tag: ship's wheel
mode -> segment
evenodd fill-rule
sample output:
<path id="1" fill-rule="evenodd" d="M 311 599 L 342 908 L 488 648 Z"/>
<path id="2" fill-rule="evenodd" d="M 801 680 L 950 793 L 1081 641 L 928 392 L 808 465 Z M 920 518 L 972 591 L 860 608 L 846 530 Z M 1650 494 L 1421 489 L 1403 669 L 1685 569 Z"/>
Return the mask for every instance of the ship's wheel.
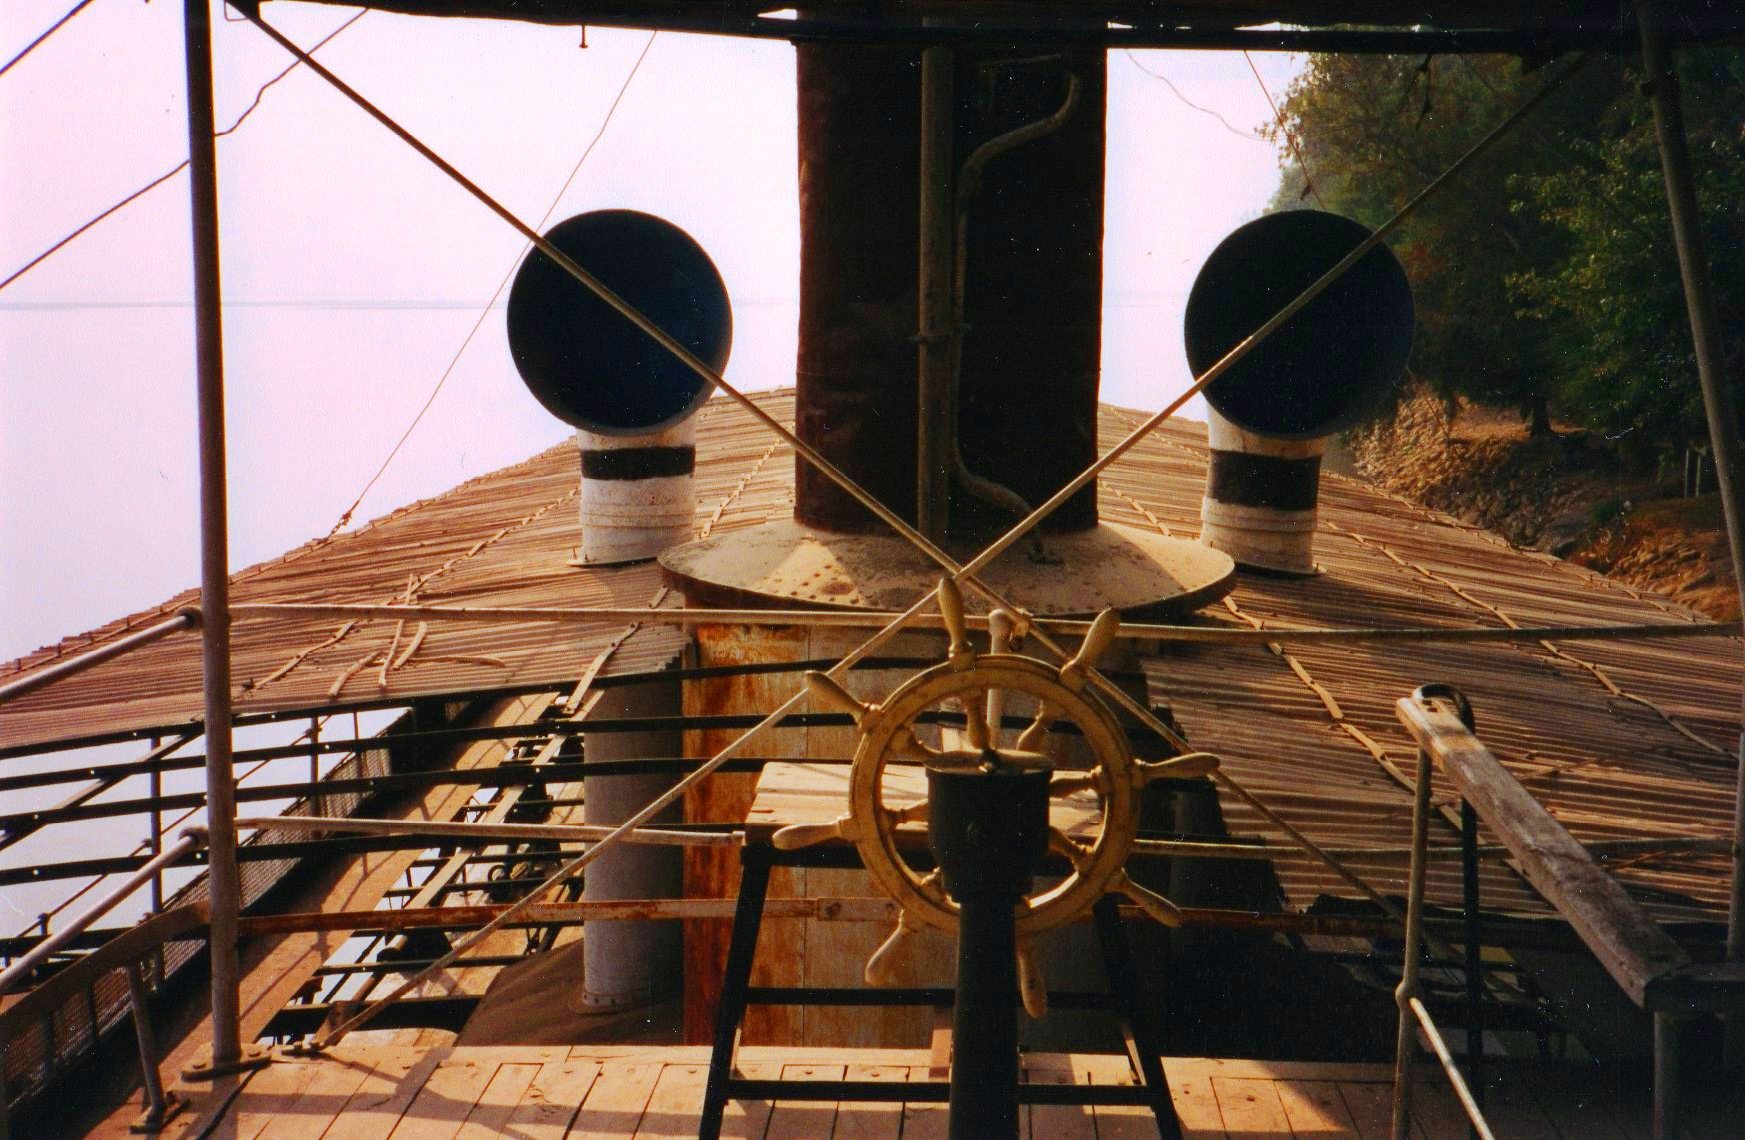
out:
<path id="1" fill-rule="evenodd" d="M 969 643 L 960 592 L 949 579 L 939 586 L 939 602 L 951 643 L 946 660 L 908 679 L 879 704 L 864 703 L 822 672 L 806 673 L 805 682 L 815 701 L 854 716 L 860 734 L 850 770 L 848 813 L 831 824 L 789 826 L 773 835 L 773 844 L 786 851 L 837 838 L 853 842 L 874 883 L 902 907 L 896 929 L 868 961 L 864 974 L 871 985 L 892 982 L 892 960 L 905 940 L 926 927 L 955 935 L 960 911 L 945 890 L 939 870 L 918 868 L 909 853 L 925 849 L 924 830 L 930 815 L 927 799 L 887 804 L 886 793 L 904 766 L 913 777 L 920 769 L 1034 769 L 1052 764 L 1042 749 L 1050 733 L 1077 734 L 1081 768 L 1054 772 L 1050 782 L 1049 850 L 1071 865 L 1066 878 L 1046 883 L 1020 901 L 1014 913 L 1020 986 L 1026 1010 L 1035 1018 L 1046 1013 L 1046 989 L 1031 952 L 1037 936 L 1083 917 L 1104 894 L 1121 894 L 1162 924 L 1179 925 L 1182 913 L 1168 899 L 1134 883 L 1124 867 L 1138 828 L 1140 790 L 1153 779 L 1202 777 L 1217 767 L 1217 757 L 1197 752 L 1155 762 L 1137 760 L 1116 717 L 1086 685 L 1086 672 L 1114 639 L 1120 620 L 1110 609 L 1094 621 L 1077 656 L 1061 667 L 1012 652 L 978 653 Z M 955 745 L 935 746 L 922 740 L 923 725 L 959 711 L 964 722 Z M 1033 719 L 1019 729 L 1003 729 L 1003 711 L 1014 697 L 1035 706 Z M 1013 620 L 997 611 L 994 624 Z"/>

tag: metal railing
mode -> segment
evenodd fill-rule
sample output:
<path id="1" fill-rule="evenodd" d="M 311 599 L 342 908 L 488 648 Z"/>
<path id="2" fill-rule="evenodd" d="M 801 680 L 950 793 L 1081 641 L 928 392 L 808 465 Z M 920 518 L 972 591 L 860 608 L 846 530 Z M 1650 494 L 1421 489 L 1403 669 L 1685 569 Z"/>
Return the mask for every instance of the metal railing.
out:
<path id="1" fill-rule="evenodd" d="M 1421 1026 L 1480 1136 L 1490 1135 L 1478 1103 L 1422 1003 L 1419 985 L 1426 842 L 1430 805 L 1430 778 L 1433 761 L 1461 798 L 1463 845 L 1474 853 L 1466 878 L 1468 902 L 1465 955 L 1469 996 L 1477 992 L 1483 936 L 1476 921 L 1476 824 L 1481 817 L 1508 849 L 1512 864 L 1579 937 L 1582 944 L 1631 1002 L 1654 1017 L 1653 1136 L 1665 1140 L 1677 1134 L 1679 1024 L 1696 1014 L 1736 1014 L 1745 1010 L 1745 969 L 1736 962 L 1700 963 L 1653 918 L 1475 736 L 1470 707 L 1453 687 L 1433 684 L 1396 703 L 1396 713 L 1419 747 L 1406 946 L 1398 1002 L 1394 1136 L 1404 1137 L 1410 1122 L 1410 1064 L 1416 1029 Z M 1480 1036 L 1469 1029 L 1468 1064 L 1475 1085 L 1483 1055 Z"/>
<path id="2" fill-rule="evenodd" d="M 188 828 L 179 841 L 148 861 L 106 896 L 38 944 L 0 974 L 0 996 L 16 989 L 55 953 L 72 942 L 79 934 L 152 881 L 158 872 L 205 845 L 207 837 L 204 829 Z"/>
<path id="3" fill-rule="evenodd" d="M 54 1065 L 54 1016 L 56 1009 L 77 993 L 90 991 L 101 976 L 119 968 L 125 975 L 139 1058 L 145 1108 L 133 1126 L 136 1131 L 158 1131 L 180 1105 L 164 1087 L 159 1069 L 159 1055 L 148 1000 L 150 982 L 142 962 L 168 939 L 205 924 L 208 912 L 205 907 L 185 907 L 153 916 L 95 951 L 85 954 L 0 1012 L 0 1046 L 8 1056 L 18 1033 L 45 1023 L 47 1040 L 41 1054 L 47 1067 Z M 154 882 L 160 871 L 202 847 L 208 839 L 204 828 L 187 828 L 178 842 L 164 849 L 100 900 L 41 942 L 0 974 L 0 995 L 22 988 L 51 958 L 101 918 Z M 0 1062 L 0 1126 L 6 1116 L 5 1067 Z M 97 1012 L 92 1008 L 92 1036 L 101 1031 Z"/>
<path id="4" fill-rule="evenodd" d="M 1422 998 L 1420 970 L 1424 949 L 1424 905 L 1431 798 L 1432 755 L 1427 747 L 1419 747 L 1417 754 L 1407 908 L 1401 979 L 1395 993 L 1398 1012 L 1391 1135 L 1394 1140 L 1407 1140 L 1412 1131 L 1411 1110 L 1412 1063 L 1418 1030 L 1422 1030 L 1476 1135 L 1484 1140 L 1495 1140 L 1481 1107 L 1482 1082 L 1477 1096 L 1460 1070 Z M 1466 1057 L 1479 1083 L 1483 1056 L 1482 1032 L 1474 1015 L 1482 979 L 1478 925 L 1476 815 L 1463 798 L 1461 802 L 1464 962 L 1469 1032 Z M 1432 685 L 1419 688 L 1413 698 L 1444 697 L 1455 702 L 1463 723 L 1471 730 L 1474 720 L 1470 705 L 1452 686 Z"/>

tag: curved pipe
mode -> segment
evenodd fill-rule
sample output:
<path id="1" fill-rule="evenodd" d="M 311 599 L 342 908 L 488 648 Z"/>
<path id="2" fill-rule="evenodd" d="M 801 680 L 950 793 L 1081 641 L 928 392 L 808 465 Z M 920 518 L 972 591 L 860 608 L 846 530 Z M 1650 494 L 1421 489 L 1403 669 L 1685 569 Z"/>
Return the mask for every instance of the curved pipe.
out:
<path id="1" fill-rule="evenodd" d="M 1081 83 L 1078 73 L 1067 71 L 1068 89 L 1061 106 L 1048 117 L 1028 123 L 986 142 L 972 152 L 960 171 L 957 191 L 952 310 L 946 413 L 951 426 L 949 452 L 952 476 L 970 495 L 1022 518 L 1028 516 L 1033 508 L 1024 498 L 1002 484 L 971 471 L 963 459 L 959 445 L 958 412 L 964 330 L 969 210 L 971 202 L 980 189 L 984 170 L 993 159 L 1013 149 L 1057 131 L 1071 118 L 1079 103 Z"/>

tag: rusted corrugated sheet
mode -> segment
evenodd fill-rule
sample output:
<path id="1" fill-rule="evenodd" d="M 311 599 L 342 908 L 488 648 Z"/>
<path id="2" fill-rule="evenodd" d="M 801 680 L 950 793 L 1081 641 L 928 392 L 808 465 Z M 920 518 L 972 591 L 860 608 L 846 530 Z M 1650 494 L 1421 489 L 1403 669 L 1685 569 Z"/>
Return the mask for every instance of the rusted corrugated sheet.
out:
<path id="1" fill-rule="evenodd" d="M 1274 810 L 1324 846 L 1404 848 L 1410 838 L 1410 794 L 1388 767 L 1411 778 L 1416 749 L 1393 717 L 1393 702 L 1427 681 L 1449 681 L 1465 689 L 1477 711 L 1479 735 L 1577 837 L 1584 840 L 1729 835 L 1742 651 L 1736 637 L 1693 641 L 1506 645 L 1364 644 L 1261 648 L 1174 647 L 1148 661 L 1153 694 L 1169 701 L 1196 746 L 1224 754 L 1230 771 Z M 1477 627 L 1700 621 L 1701 615 L 1544 555 L 1513 550 L 1495 536 L 1346 478 L 1325 480 L 1316 554 L 1326 573 L 1308 580 L 1245 575 L 1226 603 L 1207 610 L 1206 619 L 1224 624 Z M 1150 522 L 1181 534 L 1194 534 L 1204 462 L 1202 429 L 1178 422 L 1104 481 L 1105 518 Z M 1722 856 L 1682 854 L 1616 861 L 1611 868 L 1660 918 L 1715 919 L 1725 911 L 1727 864 Z M 1323 894 L 1348 897 L 1354 893 L 1327 868 L 1303 857 L 1278 864 L 1290 904 L 1303 908 Z M 1544 909 L 1529 887 L 1499 862 L 1486 861 L 1482 887 L 1488 907 L 1529 911 Z M 1351 866 L 1385 894 L 1404 894 L 1406 862 L 1395 857 L 1351 860 Z M 1283 841 L 1247 806 L 1227 794 L 1222 805 L 1233 831 Z M 1428 892 L 1435 903 L 1459 904 L 1459 867 L 1451 861 L 1432 865 Z M 1106 413 L 1105 427 L 1139 422 L 1133 415 Z M 1432 842 L 1455 843 L 1457 832 L 1444 824 Z M 1451 791 L 1438 783 L 1438 803 L 1450 803 Z"/>
<path id="2" fill-rule="evenodd" d="M 566 444 L 326 541 L 314 543 L 234 576 L 233 603 L 311 601 L 388 603 L 406 598 L 428 605 L 643 606 L 661 591 L 658 570 L 651 564 L 619 568 L 569 566 L 579 538 L 577 457 L 573 444 Z M 417 651 L 381 683 L 381 658 L 393 646 L 398 659 L 417 633 L 409 621 L 396 638 L 396 621 L 271 620 L 240 621 L 233 629 L 238 714 L 573 681 L 623 629 L 622 623 L 583 627 L 545 623 L 431 624 Z M 196 721 L 201 715 L 198 637 L 180 634 L 0 707 L 0 747 L 19 746 Z M 698 532 L 748 525 L 790 507 L 792 483 L 788 449 L 742 412 L 719 399 L 699 413 L 705 443 L 696 474 Z M 684 636 L 672 627 L 644 626 L 613 653 L 607 674 L 658 669 L 676 658 Z M 13 663 L 0 677 L 55 661 L 197 600 L 191 591 L 147 611 Z M 791 393 L 766 397 L 776 415 L 792 419 Z"/>
<path id="3" fill-rule="evenodd" d="M 1168 698 L 1196 745 L 1223 753 L 1237 776 L 1317 841 L 1330 845 L 1404 847 L 1409 833 L 1409 796 L 1387 767 L 1410 774 L 1416 754 L 1392 715 L 1392 702 L 1426 681 L 1453 681 L 1473 697 L 1482 738 L 1580 839 L 1729 834 L 1742 650 L 1736 637 L 1659 643 L 1301 646 L 1280 655 L 1261 648 L 1174 647 L 1149 662 L 1153 691 Z M 1326 479 L 1317 554 L 1327 573 L 1302 581 L 1244 575 L 1228 601 L 1200 615 L 1214 624 L 1494 627 L 1508 625 L 1701 621 L 1700 615 L 1546 556 L 1509 549 L 1499 538 L 1346 478 Z M 576 455 L 567 445 L 236 577 L 236 601 L 390 601 L 416 576 L 420 602 L 489 605 L 644 604 L 659 588 L 653 567 L 575 569 L 565 564 L 576 541 Z M 170 639 L 0 709 L 0 746 L 152 726 L 199 715 L 196 639 Z M 340 697 L 413 696 L 572 679 L 623 627 L 586 629 L 513 624 L 434 627 L 416 656 L 377 689 L 378 665 L 356 672 Z M 330 622 L 245 623 L 237 627 L 239 707 L 246 711 L 321 706 L 338 675 L 393 641 L 393 622 L 361 622 L 337 640 Z M 698 530 L 712 532 L 760 523 L 793 510 L 791 453 L 732 404 L 714 400 L 699 421 Z M 1099 511 L 1105 519 L 1195 535 L 1205 470 L 1203 427 L 1175 421 L 1130 452 L 1101 481 Z M 1724 908 L 1725 870 L 1721 857 L 1682 855 L 1622 861 L 1618 876 L 1663 918 L 1715 918 Z M 614 655 L 612 670 L 646 669 L 671 659 L 681 641 L 674 629 L 644 627 Z M 1351 891 L 1326 870 L 1293 858 L 1280 866 L 1293 905 Z M 1535 896 L 1499 863 L 1485 871 L 1490 905 L 1534 910 Z M 1383 891 L 1403 890 L 1403 858 L 1354 861 Z M 62 646 L 72 652 L 186 603 L 181 598 Z M 1104 407 L 1099 431 L 1105 447 L 1142 420 L 1140 414 Z M 1432 899 L 1458 898 L 1458 868 L 1449 862 L 1431 873 Z M 1228 798 L 1224 809 L 1236 832 L 1266 834 L 1251 810 Z M 791 423 L 792 393 L 760 397 Z M 502 666 L 457 660 L 484 655 Z"/>

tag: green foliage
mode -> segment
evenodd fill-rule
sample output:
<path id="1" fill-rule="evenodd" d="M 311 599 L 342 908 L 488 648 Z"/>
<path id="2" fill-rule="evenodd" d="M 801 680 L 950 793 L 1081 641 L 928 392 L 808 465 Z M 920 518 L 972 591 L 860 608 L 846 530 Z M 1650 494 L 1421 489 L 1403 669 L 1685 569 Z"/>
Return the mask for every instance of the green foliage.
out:
<path id="1" fill-rule="evenodd" d="M 1512 275 L 1509 282 L 1523 312 L 1544 322 L 1557 366 L 1555 376 L 1565 413 L 1616 440 L 1624 454 L 1642 462 L 1708 438 L 1677 259 L 1671 244 L 1665 194 L 1651 114 L 1641 100 L 1632 100 L 1624 127 L 1609 137 L 1579 141 L 1568 168 L 1518 180 L 1526 196 L 1516 210 L 1536 214 L 1558 229 L 1566 242 L 1561 259 Z M 1745 318 L 1745 266 L 1736 255 L 1745 245 L 1745 65 L 1735 53 L 1690 56 L 1681 70 L 1705 238 L 1720 304 L 1725 350 L 1738 391 Z"/>
<path id="2" fill-rule="evenodd" d="M 1529 412 L 1549 408 L 1616 441 L 1625 453 L 1647 459 L 1702 436 L 1702 412 L 1649 110 L 1620 63 L 1596 60 L 1426 206 L 1389 241 L 1413 281 L 1420 321 L 1413 368 L 1444 393 Z M 1506 58 L 1316 56 L 1286 94 L 1285 129 L 1298 142 L 1303 162 L 1288 156 L 1274 206 L 1319 205 L 1375 225 L 1389 217 L 1546 81 Z M 1684 64 L 1687 112 L 1731 359 L 1739 364 L 1745 281 L 1745 160 L 1745 62 L 1734 53 L 1690 53 Z"/>

